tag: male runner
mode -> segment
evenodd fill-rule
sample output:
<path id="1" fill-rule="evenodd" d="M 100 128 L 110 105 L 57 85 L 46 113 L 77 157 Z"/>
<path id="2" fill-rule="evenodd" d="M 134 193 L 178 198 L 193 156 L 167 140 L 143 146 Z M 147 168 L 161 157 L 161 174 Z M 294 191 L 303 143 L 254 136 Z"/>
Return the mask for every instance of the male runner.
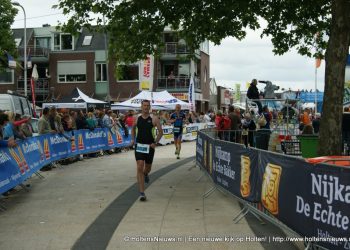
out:
<path id="1" fill-rule="evenodd" d="M 135 149 L 135 156 L 137 164 L 137 179 L 139 187 L 140 195 L 140 201 L 146 201 L 146 196 L 144 192 L 145 188 L 144 189 L 145 183 L 149 183 L 149 178 L 148 174 L 150 173 L 155 151 L 155 148 L 161 138 L 163 134 L 163 131 L 160 124 L 159 119 L 155 116 L 152 117 L 150 114 L 150 101 L 144 99 L 141 104 L 141 109 L 142 113 L 138 117 L 133 126 L 132 131 L 132 137 L 131 146 L 136 142 Z M 155 140 L 153 134 L 153 130 L 156 125 L 158 130 L 158 134 Z M 136 134 L 136 140 L 134 139 Z"/>
<path id="2" fill-rule="evenodd" d="M 171 115 L 170 119 L 170 123 L 173 123 L 174 143 L 176 148 L 175 155 L 177 155 L 177 159 L 180 159 L 181 143 L 182 139 L 183 127 L 183 123 L 186 118 L 185 114 L 182 112 L 181 111 L 181 105 L 179 104 L 178 103 L 175 107 L 175 112 Z"/>

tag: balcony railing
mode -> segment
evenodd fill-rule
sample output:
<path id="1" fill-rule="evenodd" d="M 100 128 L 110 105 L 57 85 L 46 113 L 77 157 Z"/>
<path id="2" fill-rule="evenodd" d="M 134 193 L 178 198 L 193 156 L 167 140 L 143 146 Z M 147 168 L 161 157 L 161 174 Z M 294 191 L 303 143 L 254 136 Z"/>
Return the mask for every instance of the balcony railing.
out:
<path id="1" fill-rule="evenodd" d="M 49 79 L 47 78 L 40 78 L 36 81 L 35 82 L 35 94 L 37 95 L 41 95 L 48 94 L 49 92 Z M 24 79 L 18 79 L 17 84 L 17 91 L 22 94 L 24 93 Z M 31 84 L 30 79 L 28 79 L 27 84 L 27 93 L 31 93 Z"/>
<path id="2" fill-rule="evenodd" d="M 189 89 L 190 79 L 188 76 L 182 77 L 184 76 L 178 76 L 173 78 L 163 77 L 158 77 L 158 89 Z M 195 87 L 196 89 L 200 89 L 200 82 L 198 78 L 196 78 L 195 83 Z"/>
<path id="3" fill-rule="evenodd" d="M 50 50 L 49 48 L 45 48 L 32 46 L 27 46 L 27 55 L 30 55 L 32 57 L 48 57 Z M 19 47 L 18 49 L 19 55 L 23 57 L 24 55 L 24 47 Z"/>
<path id="4" fill-rule="evenodd" d="M 189 48 L 188 50 L 187 45 L 179 43 L 171 42 L 173 43 L 165 43 L 165 47 L 164 48 L 163 53 L 168 54 L 186 54 L 190 53 Z"/>

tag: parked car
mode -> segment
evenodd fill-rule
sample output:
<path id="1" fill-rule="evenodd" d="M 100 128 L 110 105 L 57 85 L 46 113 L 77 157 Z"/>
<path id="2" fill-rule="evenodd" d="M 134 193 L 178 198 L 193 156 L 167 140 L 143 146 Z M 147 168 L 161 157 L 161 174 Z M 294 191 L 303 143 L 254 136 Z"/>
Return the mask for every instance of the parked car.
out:
<path id="1" fill-rule="evenodd" d="M 33 116 L 33 112 L 30 103 L 26 97 L 18 94 L 16 94 L 10 91 L 9 93 L 9 90 L 7 94 L 0 94 L 0 110 L 5 111 L 11 111 L 22 116 L 25 115 Z"/>

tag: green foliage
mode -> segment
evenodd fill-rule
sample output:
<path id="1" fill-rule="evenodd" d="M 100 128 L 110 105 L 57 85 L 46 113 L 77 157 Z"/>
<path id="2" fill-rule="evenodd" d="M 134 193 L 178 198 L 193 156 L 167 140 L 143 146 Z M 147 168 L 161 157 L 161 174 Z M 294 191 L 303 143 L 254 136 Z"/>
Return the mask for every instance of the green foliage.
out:
<path id="1" fill-rule="evenodd" d="M 11 55 L 16 56 L 17 52 L 15 43 L 12 35 L 11 26 L 18 11 L 17 9 L 13 7 L 10 0 L 1 0 L 0 3 L 0 38 L 0 70 L 3 70 L 8 67 L 7 57 L 6 56 L 5 51 L 6 51 L 11 54 Z"/>

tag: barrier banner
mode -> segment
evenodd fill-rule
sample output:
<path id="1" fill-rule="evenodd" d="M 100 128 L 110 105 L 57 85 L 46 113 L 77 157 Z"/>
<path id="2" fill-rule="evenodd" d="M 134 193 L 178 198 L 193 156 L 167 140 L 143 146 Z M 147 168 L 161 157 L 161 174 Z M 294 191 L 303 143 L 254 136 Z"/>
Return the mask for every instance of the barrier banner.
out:
<path id="1" fill-rule="evenodd" d="M 349 208 L 350 200 L 350 169 L 327 165 L 313 165 L 304 161 L 304 160 L 261 151 L 261 174 L 263 181 L 261 188 L 261 201 L 264 207 L 273 215 L 289 227 L 301 235 L 308 237 L 308 240 L 330 249 L 350 249 L 350 212 Z"/>
<path id="2" fill-rule="evenodd" d="M 10 148 L 0 148 L 0 193 L 3 193 L 16 186 L 22 183 L 34 173 L 52 162 L 71 157 L 75 155 L 89 153 L 101 150 L 105 150 L 114 148 L 128 146 L 131 141 L 131 136 L 125 136 L 124 130 L 121 129 L 112 133 L 109 129 L 103 128 L 98 128 L 94 130 L 79 130 L 66 133 L 64 137 L 62 134 L 49 134 L 33 137 L 23 140 L 17 142 L 18 146 Z M 74 137 L 74 141 L 69 139 Z"/>
<path id="3" fill-rule="evenodd" d="M 243 145 L 217 140 L 216 139 L 213 151 L 213 178 L 214 182 L 233 194 L 238 197 L 253 202 L 259 201 L 259 183 L 261 183 L 259 179 L 258 162 L 258 151 L 250 148 L 245 148 Z"/>
<path id="4" fill-rule="evenodd" d="M 215 141 L 215 140 L 211 138 L 205 134 L 201 132 L 198 132 L 198 135 L 196 143 L 196 160 L 200 167 L 204 169 L 204 170 L 208 172 L 208 174 L 212 175 L 212 165 L 213 167 L 212 153 Z"/>
<path id="5" fill-rule="evenodd" d="M 183 137 L 183 141 L 191 141 L 196 140 L 198 131 L 199 129 L 200 124 L 195 123 L 193 124 L 189 124 L 184 127 Z"/>

